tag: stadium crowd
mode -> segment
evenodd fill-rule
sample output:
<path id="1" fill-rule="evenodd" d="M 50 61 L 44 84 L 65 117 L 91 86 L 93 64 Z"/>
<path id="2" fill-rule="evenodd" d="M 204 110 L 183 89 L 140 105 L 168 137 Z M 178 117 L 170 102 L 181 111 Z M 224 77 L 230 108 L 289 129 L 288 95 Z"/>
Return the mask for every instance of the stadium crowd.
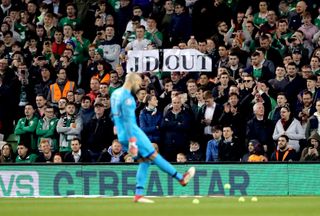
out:
<path id="1" fill-rule="evenodd" d="M 150 0 L 87 0 L 81 1 L 53 0 L 35 1 L 1 0 L 0 11 L 0 126 L 1 153 L 0 163 L 67 162 L 133 162 L 134 160 L 122 150 L 121 144 L 117 141 L 110 112 L 110 95 L 123 84 L 126 73 L 127 51 L 132 50 L 160 49 L 196 49 L 212 58 L 212 73 L 179 71 L 169 72 L 161 71 L 143 72 L 141 89 L 136 93 L 136 114 L 138 124 L 165 158 L 172 162 L 200 161 L 247 161 L 251 162 L 282 161 L 319 161 L 320 139 L 320 3 L 316 0 L 297 1 L 293 0 Z"/>

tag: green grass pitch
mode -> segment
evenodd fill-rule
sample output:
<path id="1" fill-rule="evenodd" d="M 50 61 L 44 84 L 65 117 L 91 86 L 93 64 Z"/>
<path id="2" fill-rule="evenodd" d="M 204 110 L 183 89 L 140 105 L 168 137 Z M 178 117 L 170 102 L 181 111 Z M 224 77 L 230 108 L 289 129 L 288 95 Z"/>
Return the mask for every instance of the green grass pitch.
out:
<path id="1" fill-rule="evenodd" d="M 185 198 L 152 198 L 157 203 L 149 204 L 133 203 L 131 198 L 0 198 L 0 209 L 1 215 L 18 216 L 103 216 L 165 216 L 169 215 L 178 216 L 222 216 L 226 215 L 235 216 L 258 216 L 262 215 L 269 216 L 305 216 L 320 216 L 320 197 L 303 197 L 299 196 L 275 197 L 258 197 L 258 202 L 252 202 L 250 197 L 245 197 L 245 202 L 238 202 L 238 197 L 205 197 L 199 198 L 200 204 L 193 204 L 191 200 L 195 199 L 191 197 Z"/>

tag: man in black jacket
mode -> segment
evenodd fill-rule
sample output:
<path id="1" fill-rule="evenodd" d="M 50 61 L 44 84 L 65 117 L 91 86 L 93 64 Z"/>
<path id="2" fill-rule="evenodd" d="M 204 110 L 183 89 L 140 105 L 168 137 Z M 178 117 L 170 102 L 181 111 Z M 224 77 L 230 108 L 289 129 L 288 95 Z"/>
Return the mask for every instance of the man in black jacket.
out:
<path id="1" fill-rule="evenodd" d="M 115 137 L 113 133 L 113 124 L 109 116 L 105 116 L 105 107 L 101 102 L 97 101 L 94 105 L 94 109 L 95 115 L 91 119 L 84 127 L 82 134 L 82 138 L 84 143 L 84 149 L 88 149 L 91 154 L 94 161 L 96 161 L 102 152 L 104 150 L 108 149 Z"/>
<path id="2" fill-rule="evenodd" d="M 218 155 L 219 161 L 240 161 L 240 159 L 243 155 L 243 146 L 241 146 L 237 139 L 233 135 L 233 130 L 231 126 L 224 126 L 223 129 L 223 139 L 219 142 L 218 147 L 219 150 Z"/>
<path id="3" fill-rule="evenodd" d="M 71 147 L 72 151 L 67 153 L 64 158 L 64 162 L 72 162 L 76 163 L 85 162 L 92 162 L 91 156 L 89 152 L 81 149 L 81 143 L 79 138 L 75 137 L 71 142 Z"/>

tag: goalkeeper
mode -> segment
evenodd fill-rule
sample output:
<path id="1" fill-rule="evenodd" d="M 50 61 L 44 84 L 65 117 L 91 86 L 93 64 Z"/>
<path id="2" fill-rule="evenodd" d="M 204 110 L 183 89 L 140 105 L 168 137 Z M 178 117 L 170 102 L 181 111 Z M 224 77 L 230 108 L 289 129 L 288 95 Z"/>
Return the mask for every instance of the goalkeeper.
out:
<path id="1" fill-rule="evenodd" d="M 144 187 L 148 177 L 147 173 L 151 162 L 158 166 L 160 169 L 179 181 L 182 186 L 185 186 L 195 174 L 195 168 L 191 167 L 186 173 L 182 174 L 177 172 L 176 169 L 157 152 L 144 132 L 137 126 L 135 114 L 136 104 L 131 92 L 135 93 L 139 90 L 142 79 L 137 73 L 129 73 L 126 77 L 124 85 L 112 93 L 111 100 L 111 112 L 115 127 L 115 133 L 117 134 L 119 142 L 123 145 L 124 150 L 136 158 L 139 163 L 138 170 L 136 176 L 136 186 L 134 202 L 149 203 L 153 203 L 154 201 L 146 198 L 143 196 L 144 192 Z"/>

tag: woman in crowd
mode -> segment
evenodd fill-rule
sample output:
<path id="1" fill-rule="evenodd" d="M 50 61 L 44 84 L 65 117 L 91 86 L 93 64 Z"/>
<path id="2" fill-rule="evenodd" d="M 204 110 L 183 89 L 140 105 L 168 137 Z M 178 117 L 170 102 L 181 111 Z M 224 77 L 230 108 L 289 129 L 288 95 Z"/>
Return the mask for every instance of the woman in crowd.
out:
<path id="1" fill-rule="evenodd" d="M 300 140 L 305 139 L 304 131 L 299 121 L 295 118 L 293 116 L 290 110 L 289 106 L 285 106 L 281 108 L 280 113 L 281 118 L 277 121 L 273 135 L 273 138 L 276 142 L 280 136 L 284 134 L 288 136 L 289 138 L 289 147 L 295 149 L 297 153 L 298 152 L 300 151 Z"/>

